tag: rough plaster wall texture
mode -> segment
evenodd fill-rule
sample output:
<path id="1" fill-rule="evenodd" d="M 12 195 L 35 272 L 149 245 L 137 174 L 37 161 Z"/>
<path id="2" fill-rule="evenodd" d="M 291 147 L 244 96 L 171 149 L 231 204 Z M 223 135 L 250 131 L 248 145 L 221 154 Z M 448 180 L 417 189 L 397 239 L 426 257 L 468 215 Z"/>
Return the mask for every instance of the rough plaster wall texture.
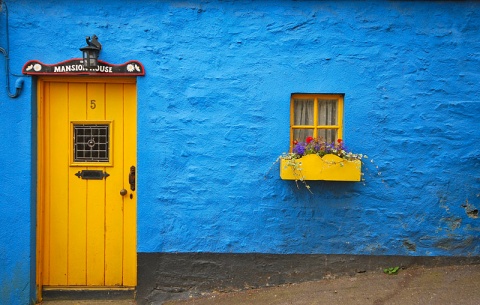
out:
<path id="1" fill-rule="evenodd" d="M 31 146 L 27 137 L 31 133 L 30 126 L 29 100 L 26 98 L 10 99 L 2 88 L 0 92 L 0 106 L 2 110 L 0 114 L 0 136 L 4 144 L 0 150 L 0 169 L 2 173 L 0 192 L 0 222 L 2 226 L 0 232 L 0 304 L 16 304 L 17 300 L 29 299 L 30 287 L 29 283 L 31 267 L 30 263 L 32 238 L 30 225 L 31 217 L 31 170 L 30 166 Z M 5 78 L 3 74 L 0 82 L 5 85 Z"/>
<path id="2" fill-rule="evenodd" d="M 5 59 L 4 55 L 0 54 L 0 138 L 2 143 L 0 147 L 0 169 L 1 173 L 0 186 L 0 304 L 28 304 L 33 287 L 30 282 L 31 274 L 31 258 L 33 253 L 32 244 L 34 236 L 31 225 L 32 217 L 32 197 L 31 188 L 32 162 L 32 145 L 30 135 L 32 131 L 30 95 L 31 88 L 28 82 L 24 85 L 25 89 L 20 97 L 13 99 L 8 97 L 6 88 Z M 15 30 L 10 28 L 10 50 L 7 50 L 6 29 L 6 12 L 3 8 L 0 12 L 0 47 L 7 51 L 10 59 L 10 73 L 19 75 L 23 62 L 21 48 L 26 47 L 21 43 L 13 43 L 15 36 Z M 15 75 L 10 75 L 10 92 L 15 92 L 15 82 L 19 77 Z"/>
<path id="3" fill-rule="evenodd" d="M 34 5 L 24 0 L 9 1 L 11 32 L 12 65 L 17 72 L 30 58 L 52 63 L 79 56 L 84 36 L 97 34 L 103 46 L 100 58 L 114 64 L 137 58 L 146 66 L 147 76 L 138 79 L 138 251 L 143 252 L 228 252 L 419 255 L 477 255 L 479 250 L 478 223 L 473 211 L 480 205 L 478 194 L 478 114 L 479 4 L 474 2 L 451 3 L 423 2 L 267 2 L 170 2 L 144 1 L 132 3 L 124 1 L 105 2 L 43 1 Z M 289 97 L 292 92 L 324 92 L 345 93 L 345 140 L 352 149 L 369 155 L 376 163 L 367 165 L 366 183 L 311 183 L 314 195 L 278 178 L 278 165 L 268 172 L 277 156 L 288 149 Z M 18 263 L 18 252 L 29 253 L 28 239 L 6 240 L 7 236 L 28 236 L 30 221 L 30 139 L 30 103 L 24 94 L 18 104 L 7 102 L 1 114 L 3 129 L 17 126 L 3 137 L 16 144 L 2 146 L 2 169 L 12 165 L 18 175 L 0 182 L 7 198 L 12 198 L 17 205 L 2 204 L 7 223 L 14 223 L 12 216 L 25 222 L 17 232 L 10 225 L 3 234 L 9 271 Z"/>
<path id="4" fill-rule="evenodd" d="M 475 118 L 479 106 L 476 94 L 478 79 L 478 3 L 458 3 L 342 2 L 338 3 L 284 2 L 237 3 L 213 3 L 173 5 L 151 19 L 160 20 L 153 27 L 150 23 L 147 36 L 158 58 L 140 85 L 150 90 L 148 99 L 141 101 L 139 135 L 144 140 L 139 143 L 140 202 L 139 209 L 139 252 L 209 252 L 328 253 L 434 255 L 478 255 L 478 220 L 467 215 L 466 203 L 473 210 L 480 204 L 478 196 L 478 122 Z M 278 166 L 263 179 L 275 157 L 288 148 L 289 98 L 291 92 L 345 92 L 345 140 L 353 150 L 368 154 L 376 163 L 367 165 L 366 183 L 311 183 L 315 195 L 277 178 Z"/>

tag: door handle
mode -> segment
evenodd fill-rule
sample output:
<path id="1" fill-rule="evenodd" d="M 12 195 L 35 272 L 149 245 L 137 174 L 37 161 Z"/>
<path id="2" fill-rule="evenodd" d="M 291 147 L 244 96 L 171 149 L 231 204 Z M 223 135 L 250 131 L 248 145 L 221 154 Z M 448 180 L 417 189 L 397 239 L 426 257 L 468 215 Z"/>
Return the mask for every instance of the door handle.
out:
<path id="1" fill-rule="evenodd" d="M 120 195 L 123 196 L 127 195 L 128 191 L 126 189 L 122 189 L 120 192 Z"/>
<path id="2" fill-rule="evenodd" d="M 135 166 L 131 166 L 129 174 L 129 179 L 130 189 L 133 191 L 135 191 L 136 177 L 136 170 Z"/>

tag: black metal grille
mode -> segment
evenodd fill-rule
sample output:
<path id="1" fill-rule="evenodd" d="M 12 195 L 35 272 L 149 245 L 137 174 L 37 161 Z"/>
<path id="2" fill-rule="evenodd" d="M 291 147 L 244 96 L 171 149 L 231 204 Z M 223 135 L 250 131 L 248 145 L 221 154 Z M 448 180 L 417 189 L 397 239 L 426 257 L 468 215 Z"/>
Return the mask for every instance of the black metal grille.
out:
<path id="1" fill-rule="evenodd" d="M 109 162 L 109 124 L 74 124 L 74 162 Z"/>

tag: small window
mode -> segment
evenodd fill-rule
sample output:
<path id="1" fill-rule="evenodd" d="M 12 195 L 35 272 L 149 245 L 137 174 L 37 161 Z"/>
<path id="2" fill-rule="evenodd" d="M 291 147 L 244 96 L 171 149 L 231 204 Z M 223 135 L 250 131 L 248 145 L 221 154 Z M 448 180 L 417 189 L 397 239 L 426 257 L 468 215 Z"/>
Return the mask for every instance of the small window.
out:
<path id="1" fill-rule="evenodd" d="M 110 158 L 109 145 L 109 140 L 110 136 L 109 129 L 109 124 L 74 124 L 73 126 L 74 162 L 109 162 Z"/>
<path id="2" fill-rule="evenodd" d="M 291 94 L 291 138 L 290 145 L 292 149 L 293 141 L 305 141 L 307 137 L 312 137 L 321 139 L 327 142 L 333 142 L 342 137 L 343 111 L 343 94 Z"/>

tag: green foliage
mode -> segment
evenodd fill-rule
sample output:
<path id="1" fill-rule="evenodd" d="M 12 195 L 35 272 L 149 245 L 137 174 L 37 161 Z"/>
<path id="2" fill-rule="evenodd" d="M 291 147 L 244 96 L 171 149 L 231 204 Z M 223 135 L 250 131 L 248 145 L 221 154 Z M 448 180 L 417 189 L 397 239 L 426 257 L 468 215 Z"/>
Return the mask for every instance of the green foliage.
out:
<path id="1" fill-rule="evenodd" d="M 383 271 L 384 273 L 389 275 L 398 274 L 398 272 L 400 269 L 400 267 L 396 266 L 398 267 L 391 267 L 383 269 Z"/>

